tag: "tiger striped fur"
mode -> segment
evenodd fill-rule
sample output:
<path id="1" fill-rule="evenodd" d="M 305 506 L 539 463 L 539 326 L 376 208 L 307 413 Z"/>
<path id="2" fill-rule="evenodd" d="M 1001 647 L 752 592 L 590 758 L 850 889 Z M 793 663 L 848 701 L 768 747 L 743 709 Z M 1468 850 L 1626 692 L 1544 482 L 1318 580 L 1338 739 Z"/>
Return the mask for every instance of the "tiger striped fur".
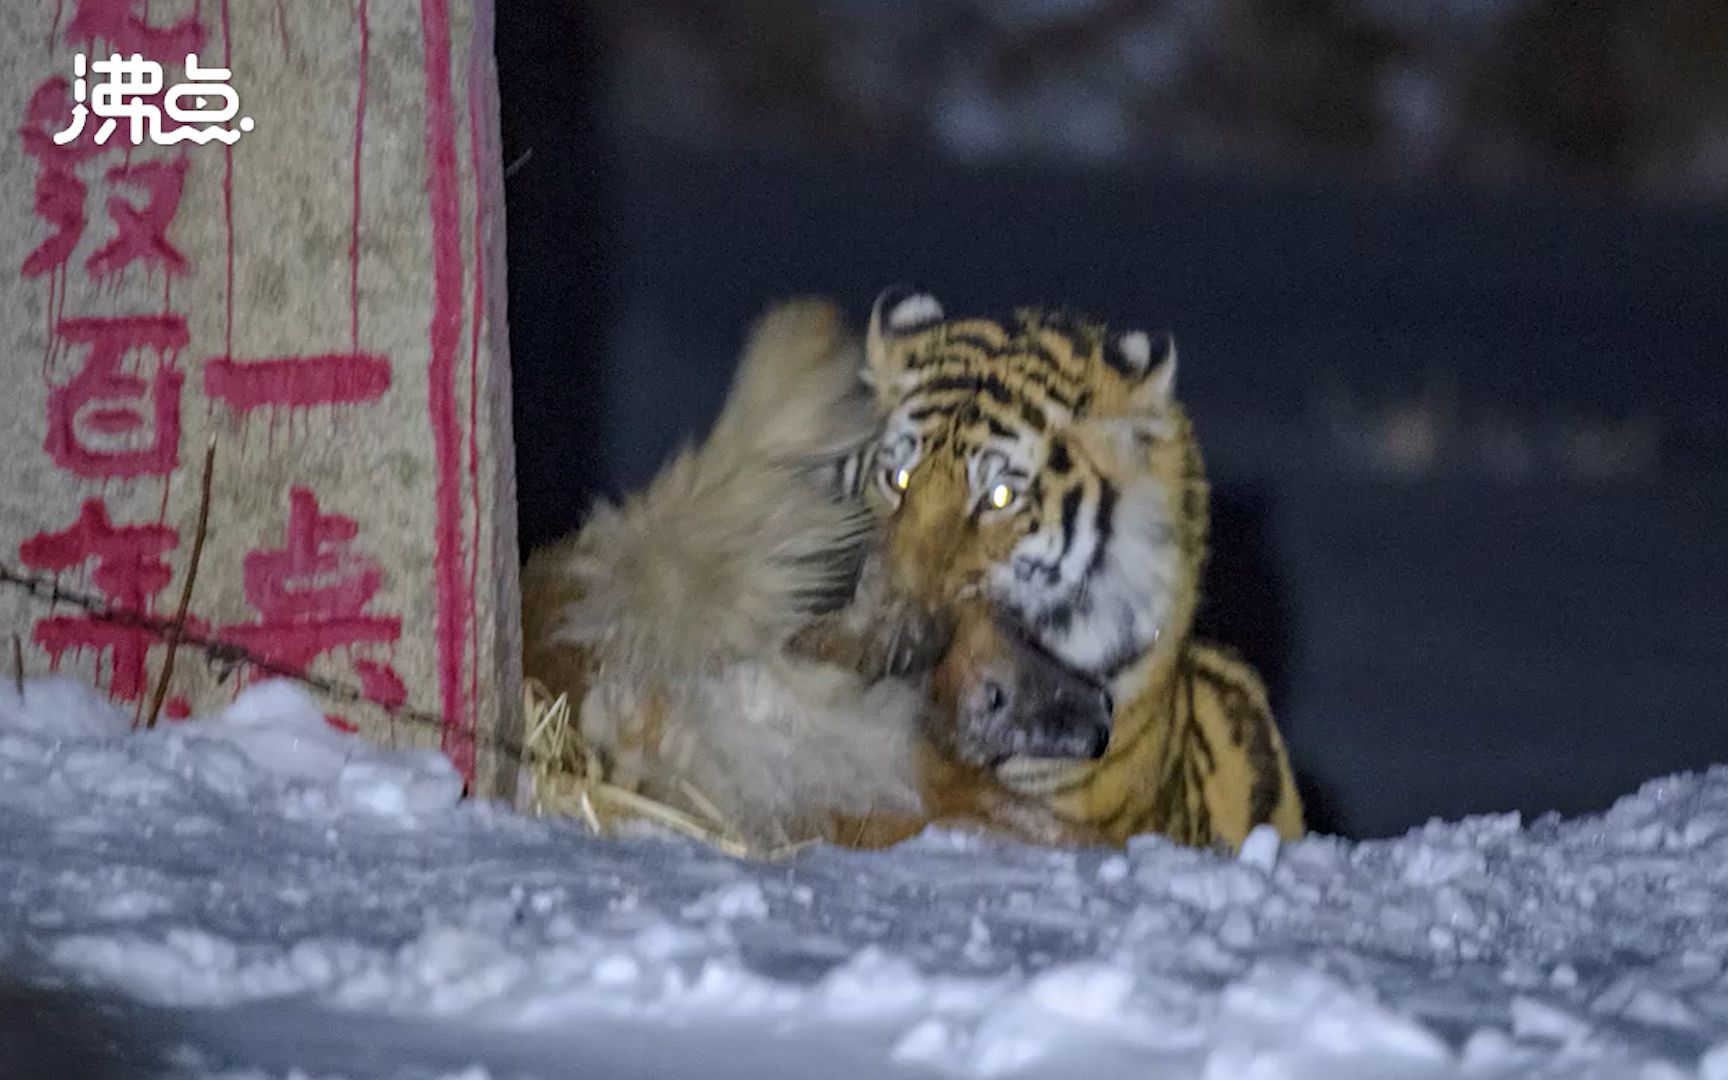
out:
<path id="1" fill-rule="evenodd" d="M 1045 806 L 1077 834 L 1117 843 L 1150 831 L 1187 844 L 1237 847 L 1256 824 L 1270 823 L 1286 838 L 1303 833 L 1303 815 L 1284 747 L 1256 672 L 1227 649 L 1195 638 L 1192 628 L 1208 541 L 1208 489 L 1199 446 L 1174 390 L 1177 357 L 1172 339 L 1139 331 L 1111 332 L 1097 322 L 1062 312 L 1023 308 L 1007 320 L 947 319 L 935 298 L 912 290 L 890 290 L 877 301 L 869 324 L 864 372 L 883 416 L 878 437 L 840 466 L 842 483 L 877 507 L 886 525 L 879 566 L 886 585 L 875 636 L 895 641 L 939 640 L 943 613 L 981 598 L 1020 623 L 1051 656 L 1107 686 L 1115 701 L 1108 747 L 1098 760 L 1009 758 L 993 762 L 995 779 L 1007 790 Z"/>

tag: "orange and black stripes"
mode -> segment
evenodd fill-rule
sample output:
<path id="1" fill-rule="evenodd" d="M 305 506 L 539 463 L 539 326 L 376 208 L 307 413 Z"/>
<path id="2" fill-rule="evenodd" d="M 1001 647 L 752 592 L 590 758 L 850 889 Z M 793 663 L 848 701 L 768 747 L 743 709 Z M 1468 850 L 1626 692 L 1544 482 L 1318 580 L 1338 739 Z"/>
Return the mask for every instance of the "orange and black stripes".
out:
<path id="1" fill-rule="evenodd" d="M 1005 786 L 1117 841 L 1151 830 L 1191 844 L 1238 843 L 1254 825 L 1270 822 L 1287 836 L 1301 833 L 1301 812 L 1282 744 L 1258 679 L 1237 657 L 1191 637 L 1208 536 L 1208 491 L 1202 457 L 1186 415 L 1172 397 L 1176 349 L 1167 335 L 1120 333 L 1074 313 L 1022 307 L 1006 319 L 947 319 L 927 294 L 885 295 L 872 318 L 867 366 L 884 418 L 880 439 L 846 467 L 850 491 L 876 493 L 888 522 L 890 578 L 923 591 L 914 601 L 928 608 L 983 585 L 991 602 L 1014 616 L 1050 654 L 1115 691 L 1112 739 L 1101 759 L 1090 761 L 1009 760 L 998 772 Z M 1012 490 L 999 505 L 979 501 L 1004 484 Z"/>

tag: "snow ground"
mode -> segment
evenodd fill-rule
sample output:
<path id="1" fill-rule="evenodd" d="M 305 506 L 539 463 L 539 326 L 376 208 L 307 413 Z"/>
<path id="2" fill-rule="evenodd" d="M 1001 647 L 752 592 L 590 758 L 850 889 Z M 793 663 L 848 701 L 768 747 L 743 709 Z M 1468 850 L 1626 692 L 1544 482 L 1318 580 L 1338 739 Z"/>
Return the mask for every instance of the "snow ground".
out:
<path id="1" fill-rule="evenodd" d="M 458 779 L 436 755 L 383 752 L 326 727 L 309 701 L 287 683 L 255 686 L 222 715 L 145 733 L 72 682 L 44 680 L 0 688 L 0 1077 L 417 1078 L 590 1077 L 1187 1076 L 1214 1078 L 1728 1078 L 1728 769 L 1655 781 L 1600 816 L 1571 821 L 1478 817 L 1375 843 L 1316 838 L 1282 847 L 1259 835 L 1237 860 L 1145 840 L 1124 854 L 1044 851 L 933 832 L 886 854 L 819 849 L 787 864 L 743 864 L 682 841 L 643 837 L 600 842 L 574 826 L 457 801 Z"/>

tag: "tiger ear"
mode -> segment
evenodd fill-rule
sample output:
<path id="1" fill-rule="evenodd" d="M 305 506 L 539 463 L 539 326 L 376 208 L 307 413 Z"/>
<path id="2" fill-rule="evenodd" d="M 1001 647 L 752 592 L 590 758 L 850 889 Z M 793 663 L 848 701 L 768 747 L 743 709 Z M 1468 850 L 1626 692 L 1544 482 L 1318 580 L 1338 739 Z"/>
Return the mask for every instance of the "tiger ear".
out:
<path id="1" fill-rule="evenodd" d="M 860 375 L 865 384 L 875 389 L 879 397 L 891 398 L 899 376 L 904 373 L 906 365 L 904 352 L 893 347 L 898 340 L 934 326 L 944 318 L 943 309 L 934 296 L 924 290 L 905 285 L 889 287 L 880 294 L 873 305 L 866 337 L 866 360 Z"/>
<path id="2" fill-rule="evenodd" d="M 1152 333 L 1142 330 L 1132 330 L 1110 334 L 1105 345 L 1105 361 L 1126 378 L 1130 387 L 1127 398 L 1128 412 L 1140 414 L 1163 411 L 1172 402 L 1177 368 L 1177 350 L 1174 337 L 1167 332 Z"/>
<path id="3" fill-rule="evenodd" d="M 1176 346 L 1171 334 L 1133 330 L 1109 334 L 1105 342 L 1104 361 L 1124 378 L 1125 392 L 1114 407 L 1107 406 L 1103 413 L 1083 421 L 1079 429 L 1080 439 L 1097 460 L 1110 461 L 1123 465 L 1142 460 L 1151 446 L 1172 436 L 1174 430 L 1170 409 L 1173 399 L 1177 363 Z"/>

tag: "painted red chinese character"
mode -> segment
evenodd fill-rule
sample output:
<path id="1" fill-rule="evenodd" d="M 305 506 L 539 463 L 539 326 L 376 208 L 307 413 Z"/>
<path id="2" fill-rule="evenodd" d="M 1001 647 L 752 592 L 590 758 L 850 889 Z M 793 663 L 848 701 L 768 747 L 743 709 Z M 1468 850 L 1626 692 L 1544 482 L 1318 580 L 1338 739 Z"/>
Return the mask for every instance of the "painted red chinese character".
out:
<path id="1" fill-rule="evenodd" d="M 95 479 L 169 475 L 177 465 L 180 436 L 180 396 L 185 374 L 173 366 L 178 351 L 188 343 L 188 329 L 183 315 L 65 319 L 57 325 L 58 336 L 72 348 L 86 351 L 85 363 L 67 383 L 50 388 L 48 399 L 48 431 L 44 448 L 55 463 L 80 477 Z M 156 361 L 152 377 L 124 370 L 123 363 L 129 353 L 155 353 Z"/>
<path id="2" fill-rule="evenodd" d="M 151 25 L 148 18 L 149 0 L 76 0 L 74 14 L 64 33 L 64 39 L 68 44 L 101 46 L 116 54 L 128 55 L 136 53 L 160 63 L 180 63 L 190 53 L 201 53 L 207 36 L 195 13 L 165 27 Z"/>
<path id="3" fill-rule="evenodd" d="M 152 601 L 169 584 L 173 572 L 163 556 L 178 545 L 176 530 L 160 524 L 114 526 L 102 500 L 87 499 L 75 523 L 62 532 L 42 532 L 22 543 L 18 554 L 26 566 L 60 574 L 96 561 L 90 581 L 113 609 L 145 615 Z M 111 655 L 112 673 L 108 692 L 122 701 L 138 701 L 147 683 L 146 652 L 156 639 L 150 630 L 88 615 L 55 615 L 37 621 L 32 637 L 57 663 L 67 651 L 87 649 Z"/>
<path id="4" fill-rule="evenodd" d="M 51 235 L 23 259 L 22 273 L 29 278 L 61 269 L 67 264 L 85 229 L 87 186 L 75 173 L 81 163 L 104 152 L 88 132 L 62 145 L 55 142 L 54 134 L 64 128 L 71 110 L 68 81 L 59 77 L 47 79 L 29 99 L 20 133 L 23 151 L 37 162 L 34 202 L 34 214 L 54 230 Z"/>
<path id="5" fill-rule="evenodd" d="M 382 586 L 382 572 L 377 562 L 352 549 L 359 525 L 350 517 L 321 513 L 315 493 L 302 487 L 292 491 L 284 544 L 280 549 L 257 549 L 246 554 L 243 565 L 243 588 L 248 603 L 262 615 L 258 623 L 229 626 L 220 631 L 223 639 L 302 674 L 321 655 L 359 645 L 391 645 L 401 637 L 401 618 L 365 612 Z M 391 708 L 406 700 L 406 689 L 390 665 L 359 657 L 352 662 L 366 696 Z"/>
<path id="6" fill-rule="evenodd" d="M 138 206 L 116 195 L 108 199 L 107 210 L 116 227 L 113 238 L 88 258 L 86 266 L 92 279 L 117 275 L 133 262 L 141 261 L 148 267 L 160 267 L 170 275 L 184 276 L 190 267 L 184 255 L 168 241 L 167 232 L 181 201 L 187 172 L 187 158 L 181 157 L 171 161 L 146 161 L 118 166 L 108 171 L 107 178 L 111 184 L 136 187 L 145 193 L 145 202 Z"/>
<path id="7" fill-rule="evenodd" d="M 241 415 L 260 409 L 302 409 L 320 405 L 361 404 L 378 400 L 391 388 L 392 369 L 386 356 L 367 353 L 334 353 L 240 360 L 227 356 L 212 357 L 203 367 L 205 395 Z"/>

